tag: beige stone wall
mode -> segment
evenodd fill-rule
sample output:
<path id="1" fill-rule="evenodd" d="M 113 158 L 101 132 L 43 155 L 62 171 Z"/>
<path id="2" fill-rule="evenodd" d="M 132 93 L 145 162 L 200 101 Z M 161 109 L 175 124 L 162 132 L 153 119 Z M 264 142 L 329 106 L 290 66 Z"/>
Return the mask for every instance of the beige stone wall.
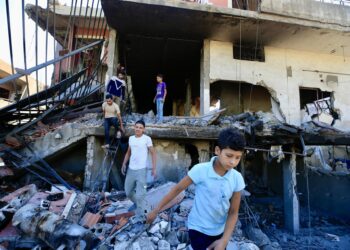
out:
<path id="1" fill-rule="evenodd" d="M 350 113 L 347 111 L 350 104 L 350 57 L 335 56 L 330 54 L 319 54 L 303 51 L 290 50 L 271 47 L 265 47 L 265 62 L 258 62 L 239 60 L 233 59 L 233 44 L 226 42 L 210 41 L 210 80 L 212 83 L 219 80 L 234 81 L 242 81 L 253 84 L 264 85 L 274 91 L 275 96 L 281 104 L 281 108 L 288 122 L 297 125 L 301 122 L 300 114 L 299 87 L 319 88 L 323 91 L 327 91 L 334 92 L 335 101 L 334 104 L 335 108 L 339 109 L 341 114 L 341 121 L 337 121 L 336 127 L 346 129 L 350 128 Z M 330 82 L 327 83 L 327 75 L 333 75 L 338 77 L 338 83 Z M 287 67 L 291 68 L 291 76 L 287 76 Z"/>

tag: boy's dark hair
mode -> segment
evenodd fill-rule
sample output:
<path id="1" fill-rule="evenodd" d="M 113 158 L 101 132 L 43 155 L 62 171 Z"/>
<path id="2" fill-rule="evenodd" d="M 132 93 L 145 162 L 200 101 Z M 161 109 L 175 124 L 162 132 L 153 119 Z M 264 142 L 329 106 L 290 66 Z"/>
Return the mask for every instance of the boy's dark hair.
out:
<path id="1" fill-rule="evenodd" d="M 164 79 L 164 75 L 159 73 L 158 72 L 157 77 L 163 78 L 161 79 Z"/>
<path id="2" fill-rule="evenodd" d="M 145 122 L 143 120 L 139 120 L 135 122 L 135 125 L 138 124 L 144 125 L 142 126 L 145 127 Z"/>
<path id="3" fill-rule="evenodd" d="M 106 97 L 106 99 L 113 99 L 112 95 L 111 94 L 107 94 Z"/>
<path id="4" fill-rule="evenodd" d="M 245 147 L 246 144 L 244 136 L 237 130 L 232 128 L 229 128 L 222 130 L 219 135 L 218 141 L 218 145 L 221 150 L 228 148 L 237 151 L 243 151 Z"/>

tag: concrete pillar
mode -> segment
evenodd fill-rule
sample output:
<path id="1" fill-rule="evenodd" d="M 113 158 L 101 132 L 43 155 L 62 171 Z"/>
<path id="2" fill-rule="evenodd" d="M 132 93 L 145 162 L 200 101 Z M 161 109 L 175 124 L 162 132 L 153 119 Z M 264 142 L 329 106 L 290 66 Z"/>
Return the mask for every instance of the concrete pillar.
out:
<path id="1" fill-rule="evenodd" d="M 189 116 L 190 115 L 190 111 L 192 106 L 192 99 L 191 101 L 192 94 L 191 83 L 189 79 L 186 79 L 186 92 L 185 109 L 185 116 Z"/>
<path id="2" fill-rule="evenodd" d="M 267 154 L 269 153 L 263 153 L 263 161 L 262 165 L 263 163 L 262 169 L 263 167 L 262 178 L 264 187 L 268 187 L 268 159 Z"/>
<path id="3" fill-rule="evenodd" d="M 91 191 L 94 187 L 96 182 L 98 185 L 94 188 L 96 189 L 102 181 L 103 176 L 100 172 L 104 155 L 103 149 L 101 148 L 103 141 L 98 139 L 96 136 L 89 136 L 87 139 L 87 149 L 86 162 L 84 178 L 84 182 L 83 186 L 84 190 L 86 190 Z"/>
<path id="4" fill-rule="evenodd" d="M 118 63 L 118 57 L 119 59 L 118 52 L 118 48 L 117 31 L 114 29 L 110 28 L 109 34 L 108 45 L 107 65 L 108 67 L 105 78 L 105 88 L 107 85 L 109 80 L 112 76 L 116 74 L 116 67 Z"/>
<path id="5" fill-rule="evenodd" d="M 128 75 L 127 78 L 127 87 L 126 91 L 128 92 L 127 98 L 129 98 L 131 107 L 131 111 L 134 112 L 136 112 L 137 108 L 137 105 L 136 100 L 133 93 L 132 85 L 132 81 L 131 76 Z"/>
<path id="6" fill-rule="evenodd" d="M 203 47 L 201 52 L 200 67 L 200 111 L 201 115 L 207 114 L 209 112 L 210 102 L 210 80 L 209 76 L 210 70 L 210 40 L 206 39 L 203 42 Z"/>
<path id="7" fill-rule="evenodd" d="M 290 231 L 294 234 L 298 234 L 300 225 L 299 214 L 299 203 L 297 194 L 296 171 L 296 155 L 293 153 L 292 155 L 286 155 L 282 163 L 283 167 L 283 174 L 284 208 L 284 217 L 285 225 L 286 229 Z M 294 148 L 293 151 L 294 152 Z"/>

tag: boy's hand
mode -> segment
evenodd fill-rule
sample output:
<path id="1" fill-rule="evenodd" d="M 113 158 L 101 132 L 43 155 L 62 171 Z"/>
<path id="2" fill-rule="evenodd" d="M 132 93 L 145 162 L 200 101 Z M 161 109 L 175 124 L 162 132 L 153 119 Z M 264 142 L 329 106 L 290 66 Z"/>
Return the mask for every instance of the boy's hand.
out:
<path id="1" fill-rule="evenodd" d="M 152 224 L 152 222 L 156 219 L 157 215 L 157 211 L 156 210 L 152 210 L 151 212 L 147 214 L 146 223 L 147 224 Z"/>
<path id="2" fill-rule="evenodd" d="M 223 239 L 219 239 L 215 241 L 206 249 L 211 250 L 225 250 L 227 245 L 227 243 L 225 243 Z"/>
<path id="3" fill-rule="evenodd" d="M 121 170 L 122 174 L 125 175 L 126 173 L 126 164 L 123 164 Z"/>
<path id="4" fill-rule="evenodd" d="M 120 128 L 120 129 L 123 134 L 125 133 L 125 130 L 122 124 Z"/>

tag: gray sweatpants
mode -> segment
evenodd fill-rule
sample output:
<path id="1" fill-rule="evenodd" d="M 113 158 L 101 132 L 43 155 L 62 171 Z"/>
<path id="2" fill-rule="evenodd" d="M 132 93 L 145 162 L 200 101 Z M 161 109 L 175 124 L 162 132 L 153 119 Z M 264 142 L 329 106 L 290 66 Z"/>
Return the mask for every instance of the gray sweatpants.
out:
<path id="1" fill-rule="evenodd" d="M 125 188 L 126 196 L 128 197 L 136 204 L 137 208 L 136 213 L 140 215 L 145 213 L 145 206 L 144 202 L 147 189 L 147 169 L 145 168 L 138 170 L 133 170 L 129 168 L 127 172 L 126 178 L 125 181 Z"/>

